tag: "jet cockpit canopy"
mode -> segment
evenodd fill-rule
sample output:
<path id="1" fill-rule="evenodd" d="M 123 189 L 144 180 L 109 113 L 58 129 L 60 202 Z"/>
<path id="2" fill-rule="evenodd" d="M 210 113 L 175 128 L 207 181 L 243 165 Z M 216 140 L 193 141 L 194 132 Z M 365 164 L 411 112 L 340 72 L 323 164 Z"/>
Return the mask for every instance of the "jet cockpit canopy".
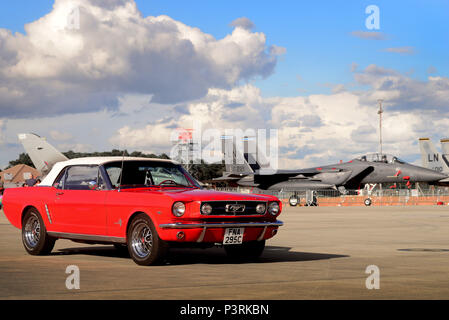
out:
<path id="1" fill-rule="evenodd" d="M 386 154 L 374 153 L 370 154 L 368 154 L 357 158 L 357 160 L 365 162 L 376 162 L 389 163 L 391 164 L 396 163 L 403 164 L 406 162 L 393 155 Z"/>

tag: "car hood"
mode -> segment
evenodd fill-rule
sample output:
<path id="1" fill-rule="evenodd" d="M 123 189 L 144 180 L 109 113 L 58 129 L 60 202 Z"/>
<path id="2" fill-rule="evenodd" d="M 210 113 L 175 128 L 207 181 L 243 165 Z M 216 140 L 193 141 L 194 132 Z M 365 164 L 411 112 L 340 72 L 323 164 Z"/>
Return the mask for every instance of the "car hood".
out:
<path id="1" fill-rule="evenodd" d="M 239 193 L 221 192 L 212 190 L 190 189 L 174 189 L 164 188 L 159 190 L 137 189 L 133 189 L 127 190 L 128 192 L 145 193 L 155 193 L 153 192 L 162 193 L 171 198 L 175 201 L 182 201 L 186 202 L 191 201 L 275 201 L 279 200 L 276 197 L 268 195 L 244 194 Z"/>

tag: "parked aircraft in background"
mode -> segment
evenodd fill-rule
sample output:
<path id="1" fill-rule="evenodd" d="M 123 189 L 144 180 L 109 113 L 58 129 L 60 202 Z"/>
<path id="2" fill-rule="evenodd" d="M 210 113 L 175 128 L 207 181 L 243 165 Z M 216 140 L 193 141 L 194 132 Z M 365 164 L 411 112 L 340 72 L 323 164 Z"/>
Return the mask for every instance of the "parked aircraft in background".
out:
<path id="1" fill-rule="evenodd" d="M 253 145 L 255 140 L 247 138 L 243 144 L 245 149 L 237 151 L 234 139 L 224 139 L 224 150 L 226 162 L 226 172 L 221 177 L 214 180 L 219 181 L 234 181 L 238 186 L 255 187 L 263 190 L 286 191 L 295 191 L 335 189 L 346 195 L 348 191 L 363 188 L 366 184 L 405 183 L 410 187 L 413 182 L 426 182 L 430 184 L 436 184 L 449 183 L 449 179 L 447 175 L 429 169 L 416 166 L 407 163 L 394 156 L 383 154 L 370 154 L 354 159 L 349 162 L 298 170 L 268 170 L 271 174 L 266 174 L 269 162 L 258 152 L 253 152 L 258 148 Z M 44 139 L 34 134 L 20 134 L 19 138 L 37 169 L 41 171 L 42 175 L 46 175 L 56 162 L 67 161 L 66 157 L 52 146 Z"/>
<path id="2" fill-rule="evenodd" d="M 235 157 L 239 152 L 233 139 L 224 139 L 225 158 L 234 160 L 226 165 L 226 171 L 222 177 L 216 179 L 216 181 L 232 181 L 240 186 L 255 187 L 263 190 L 290 191 L 337 189 L 343 194 L 347 194 L 347 190 L 355 190 L 363 187 L 367 184 L 398 183 L 406 183 L 410 188 L 412 183 L 419 182 L 425 182 L 431 184 L 437 184 L 448 177 L 447 175 L 425 168 L 409 164 L 394 156 L 375 153 L 362 156 L 348 162 L 305 169 L 289 170 L 277 170 L 271 174 L 261 174 L 263 167 L 259 164 L 257 154 L 248 150 L 258 150 L 250 143 L 255 143 L 253 139 L 245 139 L 244 145 L 243 156 Z M 240 159 L 244 161 L 235 162 Z"/>

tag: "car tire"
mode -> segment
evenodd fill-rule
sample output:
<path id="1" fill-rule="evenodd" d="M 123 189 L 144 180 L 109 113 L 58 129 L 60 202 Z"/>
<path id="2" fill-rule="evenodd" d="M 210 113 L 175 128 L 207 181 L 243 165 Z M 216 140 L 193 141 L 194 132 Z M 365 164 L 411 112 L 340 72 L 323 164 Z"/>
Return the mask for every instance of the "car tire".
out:
<path id="1" fill-rule="evenodd" d="M 166 242 L 159 238 L 155 226 L 147 214 L 138 214 L 133 220 L 129 228 L 127 240 L 128 251 L 130 256 L 136 264 L 144 266 L 159 264 L 163 259 L 168 249 L 168 245 Z"/>
<path id="2" fill-rule="evenodd" d="M 56 239 L 51 237 L 47 234 L 46 228 L 42 218 L 37 209 L 31 208 L 25 213 L 22 224 L 22 241 L 26 251 L 31 255 L 46 255 L 50 254 L 54 247 Z"/>
<path id="3" fill-rule="evenodd" d="M 373 201 L 369 198 L 366 198 L 364 202 L 365 206 L 371 206 L 372 202 Z"/>
<path id="4" fill-rule="evenodd" d="M 257 260 L 262 254 L 265 248 L 265 240 L 261 241 L 257 241 L 245 242 L 239 245 L 228 245 L 224 246 L 227 256 L 233 260 L 242 261 L 246 261 Z"/>

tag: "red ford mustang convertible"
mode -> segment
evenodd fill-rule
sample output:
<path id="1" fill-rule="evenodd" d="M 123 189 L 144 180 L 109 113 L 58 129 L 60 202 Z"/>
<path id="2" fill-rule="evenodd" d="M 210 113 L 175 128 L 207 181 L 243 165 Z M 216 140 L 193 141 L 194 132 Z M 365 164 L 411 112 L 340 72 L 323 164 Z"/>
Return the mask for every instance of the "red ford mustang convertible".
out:
<path id="1" fill-rule="evenodd" d="M 112 244 L 118 249 L 127 248 L 132 259 L 139 265 L 150 265 L 161 261 L 169 246 L 205 246 L 223 245 L 228 255 L 234 258 L 256 258 L 262 254 L 266 240 L 274 236 L 282 222 L 277 220 L 281 210 L 281 203 L 276 197 L 238 194 L 201 190 L 195 179 L 176 162 L 156 159 L 103 157 L 99 158 L 83 158 L 57 163 L 38 187 L 7 189 L 3 199 L 4 214 L 14 226 L 22 230 L 22 241 L 27 252 L 33 255 L 44 255 L 50 253 L 57 239 L 66 239 L 89 244 Z"/>

